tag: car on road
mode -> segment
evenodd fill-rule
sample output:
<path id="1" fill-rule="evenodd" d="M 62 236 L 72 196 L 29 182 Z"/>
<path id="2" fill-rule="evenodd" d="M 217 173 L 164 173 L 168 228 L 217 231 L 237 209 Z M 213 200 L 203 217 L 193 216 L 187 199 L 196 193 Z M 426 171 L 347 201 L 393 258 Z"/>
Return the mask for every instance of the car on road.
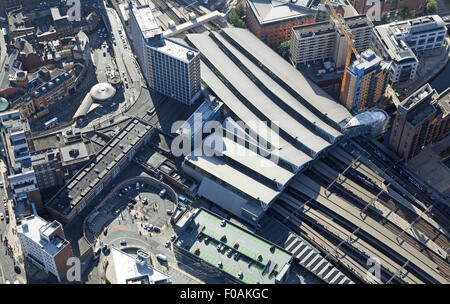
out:
<path id="1" fill-rule="evenodd" d="M 159 196 L 162 197 L 166 194 L 167 190 L 164 188 L 159 192 Z"/>
<path id="2" fill-rule="evenodd" d="M 107 235 L 108 229 L 108 227 L 105 227 L 103 231 L 103 234 L 106 235 Z"/>
<path id="3" fill-rule="evenodd" d="M 167 262 L 167 258 L 166 256 L 161 254 L 157 254 L 156 256 L 158 260 L 163 262 Z"/>
<path id="4" fill-rule="evenodd" d="M 0 220 L 4 220 L 4 216 L 3 213 L 0 213 Z"/>
<path id="5" fill-rule="evenodd" d="M 125 246 L 127 243 L 125 239 L 124 239 L 120 241 L 120 245 L 121 245 Z"/>
<path id="6" fill-rule="evenodd" d="M 7 214 L 5 218 L 6 224 L 10 223 L 9 222 L 9 217 Z"/>
<path id="7" fill-rule="evenodd" d="M 19 266 L 17 265 L 14 266 L 14 271 L 18 274 L 22 273 L 21 272 L 21 270 Z"/>
<path id="8" fill-rule="evenodd" d="M 102 251 L 103 253 L 107 253 L 109 248 L 108 247 L 106 244 L 102 246 Z"/>

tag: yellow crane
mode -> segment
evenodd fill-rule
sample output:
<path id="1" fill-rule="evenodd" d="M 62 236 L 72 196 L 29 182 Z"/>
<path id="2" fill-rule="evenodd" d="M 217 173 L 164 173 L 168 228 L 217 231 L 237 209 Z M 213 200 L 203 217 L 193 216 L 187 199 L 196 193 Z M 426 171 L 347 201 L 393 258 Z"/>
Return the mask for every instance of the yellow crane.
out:
<path id="1" fill-rule="evenodd" d="M 339 27 L 343 33 L 348 43 L 348 47 L 345 66 L 344 71 L 344 73 L 341 86 L 340 95 L 341 96 L 342 96 L 344 92 L 344 88 L 347 77 L 347 69 L 350 64 L 351 57 L 352 51 L 358 59 L 359 55 L 358 51 L 355 48 L 353 42 L 352 34 L 347 32 L 347 30 L 344 25 L 342 21 L 341 16 L 335 10 L 330 1 L 331 0 L 326 0 L 327 4 L 329 7 L 331 12 Z"/>

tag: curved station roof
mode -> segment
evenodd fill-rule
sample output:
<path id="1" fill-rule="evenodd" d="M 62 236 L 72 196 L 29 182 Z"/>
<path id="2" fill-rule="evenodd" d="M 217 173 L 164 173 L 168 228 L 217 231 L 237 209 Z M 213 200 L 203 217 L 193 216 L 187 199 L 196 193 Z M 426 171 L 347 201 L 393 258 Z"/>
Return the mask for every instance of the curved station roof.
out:
<path id="1" fill-rule="evenodd" d="M 116 91 L 116 90 L 111 84 L 107 83 L 100 83 L 93 86 L 90 91 L 90 94 L 93 99 L 97 101 L 105 101 L 111 98 L 115 95 Z"/>

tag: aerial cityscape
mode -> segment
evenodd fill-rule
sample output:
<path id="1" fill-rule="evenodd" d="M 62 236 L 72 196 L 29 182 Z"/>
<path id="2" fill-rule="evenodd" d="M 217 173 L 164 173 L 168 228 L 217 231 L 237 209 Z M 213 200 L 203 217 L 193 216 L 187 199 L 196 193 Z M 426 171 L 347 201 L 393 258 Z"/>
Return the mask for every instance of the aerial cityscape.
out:
<path id="1" fill-rule="evenodd" d="M 0 284 L 164 284 L 168 285 L 239 284 L 450 284 L 450 0 L 0 0 Z M 186 291 L 177 296 L 182 299 L 203 297 Z M 240 298 L 236 290 L 226 290 L 224 297 Z M 258 288 L 249 297 L 265 297 Z"/>

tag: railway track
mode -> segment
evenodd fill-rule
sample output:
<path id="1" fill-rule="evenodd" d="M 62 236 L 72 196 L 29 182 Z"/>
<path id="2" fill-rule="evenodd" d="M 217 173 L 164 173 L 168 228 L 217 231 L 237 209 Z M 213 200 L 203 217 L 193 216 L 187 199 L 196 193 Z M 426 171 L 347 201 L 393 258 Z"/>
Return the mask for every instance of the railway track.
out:
<path id="1" fill-rule="evenodd" d="M 360 185 L 365 190 L 371 193 L 375 196 L 378 195 L 377 201 L 379 202 L 399 216 L 409 223 L 413 222 L 419 215 L 404 207 L 384 192 L 378 187 L 374 187 L 377 189 L 370 189 L 370 187 L 363 185 L 350 174 L 345 174 L 346 177 L 355 183 Z M 450 243 L 446 235 L 445 235 L 438 230 L 430 223 L 422 218 L 413 224 L 413 226 L 432 240 L 446 252 L 450 247 Z M 323 159 L 323 162 L 331 168 L 339 171 L 339 167 L 337 164 L 342 161 L 330 155 Z M 361 189 L 357 189 L 355 190 L 361 191 Z"/>
<path id="2" fill-rule="evenodd" d="M 401 238 L 422 253 L 432 261 L 438 265 L 440 271 L 444 277 L 449 278 L 450 272 L 450 266 L 443 257 L 432 250 L 408 233 L 403 233 Z M 349 191 L 349 189 L 345 189 L 340 185 L 334 184 L 332 188 L 333 191 L 358 208 L 362 210 L 365 206 L 367 202 L 366 202 L 361 198 L 356 195 L 356 189 L 352 189 L 355 191 Z M 365 213 L 370 216 L 376 221 L 398 236 L 403 230 L 397 226 L 397 225 L 371 209 L 367 209 Z M 304 174 L 318 182 L 323 186 L 326 187 L 333 181 L 317 171 L 309 171 Z M 429 229 L 431 227 L 426 227 L 428 228 L 427 232 L 432 233 Z M 448 241 L 444 244 L 448 246 Z M 433 239 L 431 240 L 435 242 L 437 240 Z"/>
<path id="3" fill-rule="evenodd" d="M 303 173 L 298 176 L 291 182 L 290 186 L 294 187 L 325 208 L 331 212 L 333 218 L 341 224 L 350 229 L 360 229 L 357 235 L 362 238 L 372 246 L 376 248 L 392 259 L 400 264 L 405 263 L 408 259 L 410 264 L 405 267 L 418 277 L 426 282 L 446 282 L 436 264 L 422 256 L 417 249 L 413 247 L 408 243 L 403 242 L 399 244 L 396 235 L 370 217 L 365 217 L 361 218 L 361 210 L 351 204 L 332 191 L 328 190 L 307 176 Z"/>

